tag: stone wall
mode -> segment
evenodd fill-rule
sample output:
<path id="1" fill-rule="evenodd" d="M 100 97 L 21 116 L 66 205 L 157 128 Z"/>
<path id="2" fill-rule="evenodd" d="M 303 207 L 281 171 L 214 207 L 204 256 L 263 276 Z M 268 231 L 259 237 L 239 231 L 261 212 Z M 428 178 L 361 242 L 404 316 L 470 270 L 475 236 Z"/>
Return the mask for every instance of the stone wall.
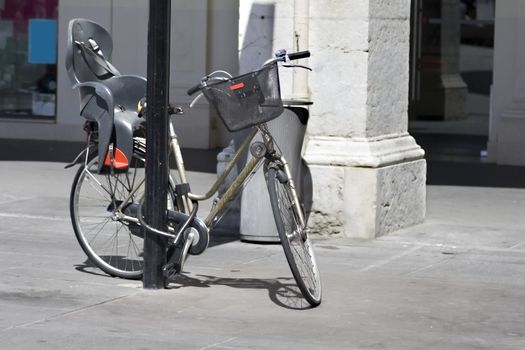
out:
<path id="1" fill-rule="evenodd" d="M 424 153 L 407 131 L 407 124 L 409 60 L 410 1 L 363 0 L 353 2 L 351 7 L 345 1 L 311 1 L 310 48 L 314 54 L 311 60 L 314 72 L 309 78 L 314 104 L 311 109 L 305 154 L 314 178 L 313 212 L 310 221 L 314 232 L 326 235 L 342 235 L 350 237 L 371 238 L 423 221 L 425 213 L 425 198 L 426 164 L 423 158 Z"/>

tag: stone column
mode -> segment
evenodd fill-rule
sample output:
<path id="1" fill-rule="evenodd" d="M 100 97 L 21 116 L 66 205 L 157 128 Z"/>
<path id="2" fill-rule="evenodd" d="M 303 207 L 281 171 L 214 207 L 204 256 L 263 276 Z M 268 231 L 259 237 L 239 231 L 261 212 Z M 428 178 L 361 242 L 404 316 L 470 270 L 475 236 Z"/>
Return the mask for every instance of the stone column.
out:
<path id="1" fill-rule="evenodd" d="M 326 235 L 340 234 L 345 236 L 370 239 L 422 221 L 425 214 L 425 196 L 426 166 L 424 152 L 407 132 L 408 114 L 410 1 L 366 0 L 353 0 L 351 6 L 347 1 L 320 0 L 310 2 L 310 47 L 312 54 L 310 61 L 314 73 L 310 74 L 310 88 L 314 104 L 311 109 L 304 157 L 309 164 L 313 181 L 313 205 L 309 223 L 314 232 Z"/>
<path id="2" fill-rule="evenodd" d="M 525 2 L 521 0 L 496 1 L 494 64 L 494 80 L 491 93 L 491 111 L 488 150 L 489 160 L 500 164 L 525 166 L 525 71 L 523 67 L 525 60 Z"/>
<path id="3" fill-rule="evenodd" d="M 442 0 L 441 13 L 442 20 L 441 29 L 441 80 L 444 95 L 443 116 L 445 120 L 458 119 L 463 119 L 467 117 L 466 103 L 468 91 L 467 86 L 460 75 L 460 66 L 459 62 L 460 54 L 460 39 L 461 35 L 460 12 L 460 1 L 456 0 Z"/>
<path id="4" fill-rule="evenodd" d="M 476 19 L 481 20 L 489 20 L 494 18 L 495 8 L 495 0 L 477 0 L 476 7 Z"/>

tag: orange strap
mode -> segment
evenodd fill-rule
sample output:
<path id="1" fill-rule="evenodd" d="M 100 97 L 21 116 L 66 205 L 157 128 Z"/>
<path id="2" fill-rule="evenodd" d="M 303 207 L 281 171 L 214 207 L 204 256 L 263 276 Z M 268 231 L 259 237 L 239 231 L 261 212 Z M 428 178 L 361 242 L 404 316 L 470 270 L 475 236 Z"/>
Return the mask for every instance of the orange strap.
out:
<path id="1" fill-rule="evenodd" d="M 110 154 L 109 150 L 104 161 L 104 165 L 108 166 L 112 166 L 116 169 L 124 169 L 128 167 L 129 163 L 127 158 L 125 154 L 119 149 L 115 147 L 114 150 L 114 154 L 113 165 L 110 155 Z"/>

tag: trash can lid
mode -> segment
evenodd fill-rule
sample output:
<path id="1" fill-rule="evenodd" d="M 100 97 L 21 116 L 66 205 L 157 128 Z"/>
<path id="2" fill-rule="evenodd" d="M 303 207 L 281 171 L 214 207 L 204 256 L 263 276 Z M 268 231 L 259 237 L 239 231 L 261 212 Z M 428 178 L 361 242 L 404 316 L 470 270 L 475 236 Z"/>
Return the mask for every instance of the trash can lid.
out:
<path id="1" fill-rule="evenodd" d="M 292 99 L 288 99 L 290 100 L 282 100 L 284 106 L 303 106 L 312 105 L 313 103 L 312 101 L 308 100 Z"/>

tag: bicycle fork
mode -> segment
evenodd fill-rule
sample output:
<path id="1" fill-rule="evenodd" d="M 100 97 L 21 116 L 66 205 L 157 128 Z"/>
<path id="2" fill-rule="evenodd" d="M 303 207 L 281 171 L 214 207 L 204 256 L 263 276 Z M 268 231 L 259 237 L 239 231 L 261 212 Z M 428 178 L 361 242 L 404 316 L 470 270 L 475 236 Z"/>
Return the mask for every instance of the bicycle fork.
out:
<path id="1" fill-rule="evenodd" d="M 264 142 L 263 146 L 265 149 L 265 156 L 269 162 L 277 162 L 281 163 L 283 169 L 289 184 L 289 194 L 292 200 L 292 205 L 298 217 L 300 226 L 302 229 L 300 234 L 305 241 L 307 232 L 306 223 L 306 219 L 298 197 L 296 187 L 288 163 L 282 154 L 275 154 L 273 137 L 265 124 L 261 124 L 258 128 L 263 138 Z"/>

